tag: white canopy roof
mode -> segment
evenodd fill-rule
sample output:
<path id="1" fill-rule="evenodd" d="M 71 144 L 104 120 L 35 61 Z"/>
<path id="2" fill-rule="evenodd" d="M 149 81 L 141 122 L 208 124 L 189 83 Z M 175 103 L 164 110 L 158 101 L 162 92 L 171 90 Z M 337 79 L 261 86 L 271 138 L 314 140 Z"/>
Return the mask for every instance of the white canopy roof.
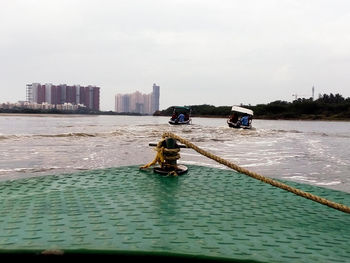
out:
<path id="1" fill-rule="evenodd" d="M 245 113 L 251 115 L 253 115 L 253 111 L 249 109 L 238 106 L 233 106 L 231 110 L 232 111 L 240 112 L 241 113 Z"/>

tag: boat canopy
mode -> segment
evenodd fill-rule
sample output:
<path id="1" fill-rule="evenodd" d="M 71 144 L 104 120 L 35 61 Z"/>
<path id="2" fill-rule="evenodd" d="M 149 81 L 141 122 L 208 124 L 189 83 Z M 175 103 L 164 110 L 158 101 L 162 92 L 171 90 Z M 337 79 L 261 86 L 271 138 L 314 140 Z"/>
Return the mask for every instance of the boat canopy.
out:
<path id="1" fill-rule="evenodd" d="M 253 115 L 253 111 L 249 109 L 238 106 L 233 106 L 231 110 L 232 111 L 243 113 L 250 115 L 254 116 Z"/>

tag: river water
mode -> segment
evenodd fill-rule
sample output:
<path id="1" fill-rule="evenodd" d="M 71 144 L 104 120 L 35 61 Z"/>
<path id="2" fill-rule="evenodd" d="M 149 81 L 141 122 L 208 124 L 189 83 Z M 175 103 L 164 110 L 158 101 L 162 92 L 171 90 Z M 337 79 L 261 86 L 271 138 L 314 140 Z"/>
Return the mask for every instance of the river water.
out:
<path id="1" fill-rule="evenodd" d="M 188 140 L 202 148 L 247 169 L 268 177 L 310 184 L 343 191 L 350 192 L 350 122 L 310 121 L 253 120 L 253 130 L 244 130 L 229 128 L 224 118 L 192 118 L 192 125 L 174 126 L 168 124 L 168 117 L 139 116 L 110 116 L 70 115 L 27 115 L 1 114 L 0 119 L 0 180 L 15 179 L 43 175 L 55 174 L 128 165 L 143 165 L 153 160 L 155 156 L 154 147 L 147 146 L 151 142 L 158 143 L 163 132 L 170 131 Z M 193 164 L 227 169 L 224 166 L 202 156 L 190 149 L 181 149 L 179 164 Z"/>

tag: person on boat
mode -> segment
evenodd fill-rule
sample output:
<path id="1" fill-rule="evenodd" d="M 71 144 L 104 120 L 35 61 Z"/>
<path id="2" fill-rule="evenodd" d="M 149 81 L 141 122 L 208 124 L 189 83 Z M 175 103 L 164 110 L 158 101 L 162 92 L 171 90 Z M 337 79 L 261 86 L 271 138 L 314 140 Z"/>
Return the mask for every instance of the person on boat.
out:
<path id="1" fill-rule="evenodd" d="M 238 115 L 234 113 L 232 113 L 232 115 L 230 117 L 230 122 L 235 123 L 237 123 L 238 119 Z"/>
<path id="2" fill-rule="evenodd" d="M 241 124 L 244 126 L 248 126 L 248 116 L 246 115 L 244 116 L 242 116 L 241 120 Z"/>
<path id="3" fill-rule="evenodd" d="M 177 113 L 175 112 L 173 112 L 171 119 L 172 120 L 176 120 L 177 118 Z"/>
<path id="4" fill-rule="evenodd" d="M 182 113 L 180 113 L 178 117 L 178 122 L 184 122 L 185 118 L 185 115 Z"/>

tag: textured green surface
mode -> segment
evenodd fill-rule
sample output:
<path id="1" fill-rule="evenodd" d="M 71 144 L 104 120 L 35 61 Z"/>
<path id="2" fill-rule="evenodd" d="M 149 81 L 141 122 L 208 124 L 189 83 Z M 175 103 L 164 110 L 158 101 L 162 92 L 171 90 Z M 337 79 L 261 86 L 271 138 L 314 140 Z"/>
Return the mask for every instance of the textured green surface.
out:
<path id="1" fill-rule="evenodd" d="M 138 166 L 130 166 L 70 174 L 30 178 L 0 183 L 0 252 L 15 252 L 24 251 L 36 253 L 48 250 L 61 250 L 65 253 L 92 252 L 97 253 L 145 253 L 168 254 L 266 262 L 350 262 L 350 215 L 327 207 L 273 187 L 232 171 L 196 166 L 189 166 L 189 172 L 176 178 L 159 176 L 151 171 L 145 172 L 138 170 Z M 350 206 L 350 194 L 301 184 L 289 183 L 302 189 Z"/>

